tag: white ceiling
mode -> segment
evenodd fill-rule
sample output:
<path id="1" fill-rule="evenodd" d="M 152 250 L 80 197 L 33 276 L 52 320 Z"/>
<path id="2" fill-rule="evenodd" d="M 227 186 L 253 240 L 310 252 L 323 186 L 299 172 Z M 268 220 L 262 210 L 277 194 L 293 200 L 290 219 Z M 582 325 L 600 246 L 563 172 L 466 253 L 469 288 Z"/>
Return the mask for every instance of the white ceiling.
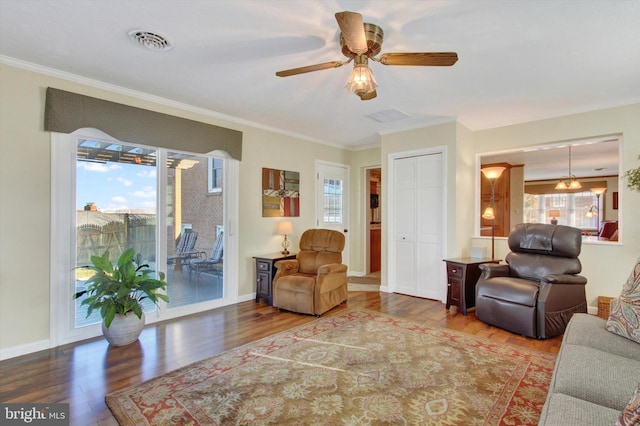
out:
<path id="1" fill-rule="evenodd" d="M 211 111 L 225 118 L 283 131 L 306 139 L 356 149 L 378 145 L 379 134 L 455 120 L 474 130 L 640 102 L 640 0 L 587 1 L 569 0 L 540 1 L 522 0 L 495 1 L 453 0 L 438 1 L 294 0 L 0 0 L 0 53 L 3 62 L 24 65 L 34 64 Z M 460 60 L 452 67 L 409 67 L 369 63 L 379 85 L 377 98 L 366 102 L 342 89 L 352 66 L 348 66 L 284 78 L 275 77 L 275 71 L 343 59 L 340 52 L 338 27 L 333 13 L 345 10 L 360 12 L 366 21 L 380 25 L 386 34 L 381 52 L 456 51 Z M 174 47 L 168 52 L 147 51 L 129 40 L 127 32 L 138 27 L 168 36 Z M 366 115 L 392 109 L 407 113 L 410 117 L 389 123 L 377 123 Z"/>

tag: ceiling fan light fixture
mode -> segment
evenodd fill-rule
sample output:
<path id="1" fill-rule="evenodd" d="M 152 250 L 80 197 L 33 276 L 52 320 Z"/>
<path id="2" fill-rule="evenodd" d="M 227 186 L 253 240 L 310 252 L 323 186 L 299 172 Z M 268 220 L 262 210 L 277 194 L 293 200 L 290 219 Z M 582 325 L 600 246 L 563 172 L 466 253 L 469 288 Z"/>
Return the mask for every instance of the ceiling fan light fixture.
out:
<path id="1" fill-rule="evenodd" d="M 368 67 L 368 61 L 366 56 L 362 55 L 355 58 L 354 68 L 345 84 L 345 88 L 348 92 L 360 96 L 375 91 L 377 87 L 377 83 L 371 71 Z"/>

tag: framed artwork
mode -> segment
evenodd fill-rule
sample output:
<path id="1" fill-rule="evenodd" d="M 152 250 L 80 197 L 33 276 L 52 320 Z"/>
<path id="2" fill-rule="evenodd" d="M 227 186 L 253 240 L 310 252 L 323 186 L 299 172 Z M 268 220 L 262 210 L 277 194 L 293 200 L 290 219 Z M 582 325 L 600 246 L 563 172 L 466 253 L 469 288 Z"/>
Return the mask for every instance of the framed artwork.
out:
<path id="1" fill-rule="evenodd" d="M 300 217 L 299 172 L 266 168 L 262 168 L 262 195 L 263 217 Z"/>
<path id="2" fill-rule="evenodd" d="M 614 210 L 618 210 L 618 193 L 617 191 L 612 193 L 612 200 L 613 208 Z"/>

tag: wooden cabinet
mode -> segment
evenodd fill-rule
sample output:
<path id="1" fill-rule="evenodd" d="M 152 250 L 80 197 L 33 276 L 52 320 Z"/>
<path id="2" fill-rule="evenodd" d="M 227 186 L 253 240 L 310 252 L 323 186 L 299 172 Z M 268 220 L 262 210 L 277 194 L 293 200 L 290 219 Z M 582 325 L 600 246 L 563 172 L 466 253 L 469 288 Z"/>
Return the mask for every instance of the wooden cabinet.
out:
<path id="1" fill-rule="evenodd" d="M 261 256 L 255 256 L 256 276 L 256 302 L 259 302 L 259 298 L 264 298 L 270 306 L 272 303 L 273 293 L 272 291 L 273 279 L 277 271 L 275 267 L 275 263 L 280 260 L 293 259 L 297 258 L 295 253 L 284 255 L 280 253 L 275 253 Z"/>
<path id="2" fill-rule="evenodd" d="M 485 263 L 499 263 L 499 260 L 471 258 L 460 258 L 458 259 L 445 259 L 447 271 L 447 296 L 446 309 L 455 306 L 460 309 L 463 315 L 467 315 L 467 310 L 475 306 L 475 291 L 476 285 L 481 273 L 479 265 Z"/>

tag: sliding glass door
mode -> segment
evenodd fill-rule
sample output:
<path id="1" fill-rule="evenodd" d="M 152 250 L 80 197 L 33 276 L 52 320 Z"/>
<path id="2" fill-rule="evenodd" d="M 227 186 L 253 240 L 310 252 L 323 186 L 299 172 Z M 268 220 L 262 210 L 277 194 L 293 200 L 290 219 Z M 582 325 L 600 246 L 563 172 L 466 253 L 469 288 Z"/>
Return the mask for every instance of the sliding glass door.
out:
<path id="1" fill-rule="evenodd" d="M 234 257 L 235 241 L 225 230 L 226 200 L 232 191 L 226 191 L 226 185 L 237 185 L 238 161 L 218 156 L 203 156 L 121 142 L 95 130 L 84 129 L 76 135 L 52 134 L 52 191 L 51 332 L 53 344 L 61 344 L 100 334 L 101 319 L 98 311 L 86 318 L 86 307 L 81 305 L 82 299 L 74 300 L 72 296 L 82 289 L 91 272 L 80 267 L 90 264 L 91 257 L 108 251 L 114 263 L 124 250 L 132 247 L 154 271 L 166 273 L 168 302 L 158 307 L 150 303 L 143 305 L 148 323 L 190 314 L 234 302 L 228 295 L 237 292 L 237 284 L 230 283 L 226 276 L 229 253 Z M 237 216 L 237 200 L 232 196 L 231 213 Z M 237 260 L 233 259 L 232 273 L 237 269 Z M 226 245 L 231 245 L 234 250 L 226 250 Z"/>

